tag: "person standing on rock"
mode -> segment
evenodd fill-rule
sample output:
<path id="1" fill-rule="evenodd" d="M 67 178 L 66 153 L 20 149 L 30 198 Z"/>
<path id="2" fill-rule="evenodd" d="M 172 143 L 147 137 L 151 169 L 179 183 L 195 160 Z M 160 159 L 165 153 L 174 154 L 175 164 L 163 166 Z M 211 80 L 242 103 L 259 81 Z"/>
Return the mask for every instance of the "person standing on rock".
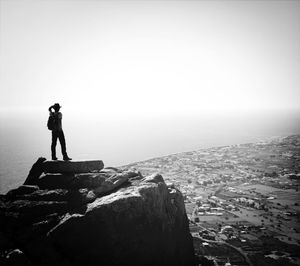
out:
<path id="1" fill-rule="evenodd" d="M 64 134 L 62 127 L 62 113 L 60 112 L 59 111 L 61 107 L 59 103 L 55 103 L 55 104 L 49 107 L 50 116 L 52 116 L 53 120 L 53 125 L 51 129 L 52 133 L 51 153 L 52 159 L 53 160 L 57 160 L 56 153 L 56 149 L 57 139 L 59 139 L 61 147 L 62 154 L 63 156 L 63 160 L 66 161 L 72 160 L 72 159 L 68 157 L 66 150 L 66 146 Z"/>

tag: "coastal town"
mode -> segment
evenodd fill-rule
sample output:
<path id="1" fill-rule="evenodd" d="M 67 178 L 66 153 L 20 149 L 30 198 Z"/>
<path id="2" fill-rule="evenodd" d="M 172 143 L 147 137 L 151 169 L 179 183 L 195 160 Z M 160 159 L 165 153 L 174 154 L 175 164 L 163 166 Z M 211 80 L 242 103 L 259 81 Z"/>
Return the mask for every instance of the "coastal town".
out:
<path id="1" fill-rule="evenodd" d="M 300 191 L 300 135 L 285 137 L 274 137 L 255 143 L 218 147 L 170 155 L 132 164 L 128 166 L 139 170 L 144 176 L 155 171 L 163 175 L 166 182 L 178 188 L 183 194 L 196 254 L 200 265 L 236 265 L 240 266 L 253 265 L 300 265 L 300 256 L 298 251 L 300 244 Z"/>

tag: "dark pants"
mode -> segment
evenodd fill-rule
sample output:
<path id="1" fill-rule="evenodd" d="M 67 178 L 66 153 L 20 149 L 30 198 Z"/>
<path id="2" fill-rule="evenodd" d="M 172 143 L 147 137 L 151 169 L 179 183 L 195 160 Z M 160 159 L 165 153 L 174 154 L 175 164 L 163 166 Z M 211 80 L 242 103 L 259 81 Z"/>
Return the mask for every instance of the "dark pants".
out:
<path id="1" fill-rule="evenodd" d="M 52 130 L 52 141 L 51 148 L 52 158 L 55 158 L 56 156 L 56 150 L 57 138 L 59 139 L 61 147 L 61 149 L 63 157 L 67 157 L 66 146 L 64 134 L 62 130 Z"/>

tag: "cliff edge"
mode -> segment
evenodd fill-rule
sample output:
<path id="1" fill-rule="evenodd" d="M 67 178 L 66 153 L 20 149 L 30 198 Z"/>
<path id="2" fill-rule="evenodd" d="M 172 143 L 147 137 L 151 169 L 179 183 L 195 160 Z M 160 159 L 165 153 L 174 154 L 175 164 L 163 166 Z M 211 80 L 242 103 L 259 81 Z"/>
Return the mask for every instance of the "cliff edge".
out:
<path id="1" fill-rule="evenodd" d="M 123 171 L 113 168 L 104 168 L 102 161 L 79 162 L 50 162 L 41 157 L 33 166 L 24 184 L 18 188 L 10 191 L 5 195 L 0 195 L 0 265 L 194 265 L 194 251 L 183 199 L 181 192 L 172 186 L 167 186 L 162 176 L 157 174 L 144 177 L 137 171 Z"/>

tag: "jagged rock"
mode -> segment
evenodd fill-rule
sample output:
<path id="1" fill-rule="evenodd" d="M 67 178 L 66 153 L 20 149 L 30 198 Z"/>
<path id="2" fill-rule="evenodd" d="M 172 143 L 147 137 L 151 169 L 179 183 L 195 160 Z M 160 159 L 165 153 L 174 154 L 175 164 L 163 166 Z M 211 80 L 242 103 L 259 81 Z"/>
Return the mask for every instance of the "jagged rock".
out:
<path id="1" fill-rule="evenodd" d="M 46 173 L 72 173 L 70 174 L 79 173 L 88 173 L 94 171 L 99 171 L 103 169 L 104 167 L 104 163 L 100 160 L 96 160 L 94 161 L 47 161 L 43 162 L 43 171 Z"/>
<path id="2" fill-rule="evenodd" d="M 58 173 L 56 174 L 49 174 L 43 175 L 38 179 L 35 181 L 35 185 L 42 189 L 62 189 L 73 188 L 72 183 L 73 183 L 75 179 L 75 175 L 73 174 L 62 174 Z"/>
<path id="3" fill-rule="evenodd" d="M 64 266 L 85 265 L 194 265 L 193 242 L 190 234 L 182 194 L 173 186 L 167 186 L 161 175 L 153 175 L 144 178 L 137 170 L 132 171 L 109 168 L 87 173 L 53 173 L 41 175 L 41 162 L 43 167 L 48 164 L 40 158 L 32 168 L 30 178 L 26 178 L 30 185 L 24 185 L 11 191 L 5 195 L 0 195 L 0 264 L 9 265 L 6 256 L 13 249 L 18 248 L 23 252 L 15 254 L 21 257 L 24 253 L 33 265 L 43 266 L 58 265 Z M 73 166 L 68 166 L 73 171 Z"/>
<path id="4" fill-rule="evenodd" d="M 21 186 L 15 189 L 10 190 L 7 194 L 7 197 L 11 198 L 15 198 L 19 196 L 29 194 L 39 190 L 39 188 L 38 186 L 30 185 L 21 185 Z"/>
<path id="5" fill-rule="evenodd" d="M 105 173 L 82 173 L 80 174 L 76 174 L 75 177 L 73 184 L 73 186 L 79 187 L 82 188 L 94 188 L 99 186 L 110 176 Z"/>
<path id="6" fill-rule="evenodd" d="M 18 195 L 14 198 L 19 200 L 36 201 L 54 201 L 58 202 L 63 201 L 68 203 L 69 205 L 74 207 L 82 205 L 88 203 L 92 202 L 96 197 L 96 195 L 91 191 L 87 189 L 69 189 L 71 190 L 63 189 L 56 189 L 52 190 L 39 190 L 29 194 L 19 195 Z"/>
<path id="7" fill-rule="evenodd" d="M 43 162 L 46 161 L 46 158 L 40 157 L 32 167 L 24 183 L 24 185 L 31 185 L 35 183 L 35 182 L 40 176 L 43 172 Z"/>
<path id="8" fill-rule="evenodd" d="M 119 187 L 128 181 L 129 179 L 130 178 L 138 176 L 138 173 L 134 172 L 126 172 L 122 173 L 116 174 L 107 179 L 99 186 L 95 189 L 93 190 L 94 192 L 97 196 L 101 196 Z"/>
<path id="9" fill-rule="evenodd" d="M 47 174 L 43 175 L 36 181 L 36 185 L 37 185 L 42 189 L 58 189 L 60 188 L 65 189 L 94 188 L 101 186 L 104 181 L 110 177 L 111 176 L 105 173 L 83 173 L 81 174 Z"/>
<path id="10" fill-rule="evenodd" d="M 120 186 L 131 178 L 141 178 L 140 173 L 136 172 L 111 173 L 103 172 L 98 173 L 94 173 L 70 174 L 47 174 L 43 175 L 37 180 L 35 184 L 42 189 L 74 189 L 85 188 L 94 189 L 95 193 L 101 195 L 110 191 Z"/>
<path id="11" fill-rule="evenodd" d="M 87 203 L 93 202 L 97 197 L 95 193 L 92 191 L 88 191 L 87 196 L 86 194 L 86 199 Z"/>
<path id="12" fill-rule="evenodd" d="M 21 195 L 18 195 L 16 198 L 20 200 L 20 199 L 33 201 L 67 201 L 69 190 L 65 189 L 58 189 L 50 190 L 44 189 L 46 190 L 41 189 L 39 190 L 33 192 L 33 193 Z"/>
<path id="13" fill-rule="evenodd" d="M 89 205 L 85 214 L 66 215 L 59 225 L 49 232 L 49 238 L 67 258 L 70 262 L 79 265 L 96 265 L 100 262 L 104 265 L 194 265 L 194 260 L 192 239 L 189 233 L 188 222 L 181 193 L 175 189 L 171 197 L 168 189 L 161 176 L 157 175 L 145 179 L 138 186 L 123 188 L 112 194 L 97 199 Z"/>
<path id="14" fill-rule="evenodd" d="M 87 189 L 79 189 L 77 190 L 69 190 L 67 195 L 67 199 L 70 206 L 74 208 L 84 205 L 86 210 L 86 208 L 85 204 L 93 202 L 96 198 L 96 196 L 94 192 Z M 78 212 L 80 211 L 78 210 L 77 210 Z"/>
<path id="15" fill-rule="evenodd" d="M 128 171 L 126 171 L 119 173 L 103 171 L 96 173 L 75 174 L 75 179 L 72 185 L 76 187 L 85 188 L 94 188 L 94 191 L 102 191 L 100 187 L 109 187 L 109 188 L 106 192 L 112 190 L 121 185 L 125 182 L 134 177 L 140 176 L 140 173 L 136 172 Z"/>
<path id="16" fill-rule="evenodd" d="M 40 201 L 20 200 L 16 200 L 11 202 L 7 202 L 5 206 L 5 209 L 0 210 L 1 211 L 5 211 L 6 213 L 17 214 L 15 218 L 15 219 L 21 221 L 19 222 L 25 223 L 34 221 L 38 220 L 43 216 L 45 216 L 54 213 L 66 213 L 68 209 L 68 203 L 66 202 L 48 201 Z"/>
<path id="17" fill-rule="evenodd" d="M 164 183 L 163 177 L 161 175 L 157 174 L 152 174 L 154 175 L 151 175 L 147 177 L 146 177 L 142 180 L 143 182 L 158 183 Z"/>

